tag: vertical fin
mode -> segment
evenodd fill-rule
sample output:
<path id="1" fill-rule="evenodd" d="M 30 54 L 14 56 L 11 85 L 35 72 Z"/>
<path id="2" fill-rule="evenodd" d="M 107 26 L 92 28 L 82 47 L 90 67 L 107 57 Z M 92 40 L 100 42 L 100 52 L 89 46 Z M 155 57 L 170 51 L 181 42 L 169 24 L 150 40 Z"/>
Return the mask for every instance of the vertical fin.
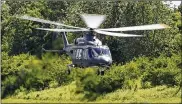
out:
<path id="1" fill-rule="evenodd" d="M 62 36 L 64 47 L 63 49 L 65 49 L 69 44 L 66 36 L 66 32 L 64 32 L 63 34 L 62 32 Z M 60 28 L 64 28 L 61 26 L 57 26 L 58 30 Z"/>
<path id="2" fill-rule="evenodd" d="M 64 49 L 65 48 L 69 45 L 66 35 L 65 31 L 62 35 L 64 45 Z"/>

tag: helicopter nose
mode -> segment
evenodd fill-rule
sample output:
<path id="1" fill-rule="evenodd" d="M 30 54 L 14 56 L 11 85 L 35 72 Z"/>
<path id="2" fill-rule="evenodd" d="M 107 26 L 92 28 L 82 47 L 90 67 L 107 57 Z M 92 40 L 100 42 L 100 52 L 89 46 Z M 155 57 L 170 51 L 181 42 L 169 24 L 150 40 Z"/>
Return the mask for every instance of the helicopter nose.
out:
<path id="1" fill-rule="evenodd" d="M 107 56 L 103 56 L 102 59 L 103 63 L 111 65 L 110 64 L 112 63 L 112 59 L 111 58 Z"/>

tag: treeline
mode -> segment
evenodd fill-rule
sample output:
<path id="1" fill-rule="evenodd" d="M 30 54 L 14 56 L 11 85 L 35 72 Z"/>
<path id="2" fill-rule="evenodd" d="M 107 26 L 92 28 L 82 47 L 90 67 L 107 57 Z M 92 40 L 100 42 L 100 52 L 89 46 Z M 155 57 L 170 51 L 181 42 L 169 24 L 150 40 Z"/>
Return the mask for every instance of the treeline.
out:
<path id="1" fill-rule="evenodd" d="M 132 31 L 126 33 L 139 34 L 145 35 L 143 38 L 122 38 L 106 36 L 97 34 L 98 36 L 105 44 L 109 45 L 112 53 L 113 59 L 116 62 L 127 62 L 133 58 L 142 55 L 150 56 L 154 56 L 158 57 L 160 54 L 162 52 L 170 54 L 179 52 L 181 46 L 180 42 L 181 20 L 181 6 L 176 9 L 172 9 L 167 6 L 168 5 L 161 2 L 163 1 L 144 1 L 130 2 L 118 1 L 112 2 L 107 1 L 103 2 L 99 1 L 79 1 L 75 2 L 55 1 L 37 1 L 39 2 L 31 1 L 7 1 L 2 4 L 2 16 L 1 14 L 2 22 L 2 51 L 6 52 L 10 55 L 17 55 L 21 53 L 29 53 L 35 55 L 41 56 L 42 45 L 49 49 L 61 49 L 63 46 L 62 40 L 59 35 L 57 39 L 56 33 L 37 30 L 35 28 L 39 27 L 50 28 L 56 28 L 56 26 L 29 21 L 16 18 L 16 16 L 27 15 L 40 18 L 59 22 L 75 26 L 85 27 L 84 22 L 80 19 L 80 14 L 84 13 L 88 13 L 101 14 L 107 15 L 107 19 L 105 21 L 101 26 L 101 28 L 110 28 L 128 26 L 143 25 L 148 24 L 163 23 L 169 25 L 171 29 L 160 30 L 150 31 Z M 84 33 L 68 33 L 68 37 L 71 44 L 75 38 L 80 36 Z"/>
<path id="2" fill-rule="evenodd" d="M 1 65 L 2 73 L 1 72 L 2 80 L 2 89 L 1 93 L 2 97 L 6 97 L 7 95 L 16 94 L 21 91 L 29 92 L 30 91 L 41 90 L 52 87 L 58 87 L 65 84 L 68 84 L 73 81 L 76 81 L 77 85 L 77 93 L 86 93 L 86 98 L 93 100 L 100 94 L 111 92 L 119 88 L 133 89 L 136 90 L 140 88 L 150 88 L 158 85 L 177 86 L 181 85 L 180 67 L 182 69 L 181 54 L 182 45 L 181 40 L 181 33 L 182 29 L 181 24 L 181 12 L 182 6 L 173 9 L 169 8 L 167 4 L 163 4 L 162 1 L 139 1 L 133 2 L 117 1 L 113 2 L 109 1 L 79 1 L 75 2 L 57 1 L 7 1 L 2 4 L 2 13 L 1 17 L 2 21 L 1 25 L 2 27 L 1 31 L 2 35 L 2 67 Z M 62 55 L 42 54 L 42 45 L 49 49 L 61 49 L 63 45 L 61 38 L 57 33 L 47 32 L 34 29 L 39 27 L 50 28 L 56 28 L 56 26 L 18 19 L 15 16 L 26 15 L 59 22 L 75 26 L 86 27 L 79 15 L 83 13 L 90 13 L 107 15 L 107 18 L 100 28 L 106 28 L 141 25 L 159 23 L 163 23 L 169 25 L 170 29 L 150 31 L 138 31 L 126 32 L 128 33 L 145 35 L 143 38 L 122 38 L 99 35 L 98 36 L 102 41 L 110 47 L 112 55 L 115 64 L 108 70 L 104 76 L 96 76 L 96 69 L 92 68 L 84 69 L 74 69 L 71 75 L 65 74 L 66 67 L 70 60 L 67 56 Z M 68 38 L 70 43 L 77 37 L 81 36 L 84 33 L 68 33 Z"/>

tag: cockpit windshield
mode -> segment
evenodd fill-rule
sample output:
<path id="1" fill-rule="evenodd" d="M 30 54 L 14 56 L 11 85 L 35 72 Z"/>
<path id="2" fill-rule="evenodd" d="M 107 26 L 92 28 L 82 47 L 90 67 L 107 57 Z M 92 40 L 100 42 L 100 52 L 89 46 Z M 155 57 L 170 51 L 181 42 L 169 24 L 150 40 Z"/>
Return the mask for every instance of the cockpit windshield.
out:
<path id="1" fill-rule="evenodd" d="M 93 47 L 95 48 L 90 48 L 88 49 L 88 53 L 90 58 L 93 57 L 98 57 L 100 55 L 106 55 L 111 56 L 109 48 L 105 47 Z"/>
<path id="2" fill-rule="evenodd" d="M 110 50 L 107 48 L 97 47 L 99 48 L 93 48 L 94 51 L 99 55 L 103 54 L 104 55 L 110 55 Z"/>
<path id="3" fill-rule="evenodd" d="M 93 49 L 98 55 L 102 54 L 102 49 L 100 48 L 93 48 Z"/>
<path id="4" fill-rule="evenodd" d="M 108 49 L 102 49 L 102 54 L 109 55 L 110 55 L 110 50 Z"/>

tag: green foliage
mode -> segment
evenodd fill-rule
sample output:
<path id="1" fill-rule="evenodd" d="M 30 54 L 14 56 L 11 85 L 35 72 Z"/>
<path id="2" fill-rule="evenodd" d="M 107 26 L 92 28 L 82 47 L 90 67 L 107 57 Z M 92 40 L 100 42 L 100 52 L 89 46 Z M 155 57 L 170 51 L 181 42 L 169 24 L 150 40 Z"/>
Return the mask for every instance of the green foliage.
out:
<path id="1" fill-rule="evenodd" d="M 176 92 L 177 88 L 173 88 L 165 86 L 157 86 L 157 87 L 145 89 L 140 89 L 134 92 L 134 91 L 127 89 L 120 89 L 110 93 L 104 95 L 97 98 L 96 102 L 99 103 L 105 103 L 103 102 L 112 103 L 143 103 L 173 103 L 171 102 L 175 103 L 180 102 L 180 93 L 174 96 L 173 94 Z"/>
<path id="2" fill-rule="evenodd" d="M 50 54 L 52 53 L 48 53 L 42 56 L 42 61 L 41 65 L 43 70 L 47 72 L 45 73 L 48 73 L 51 78 L 56 80 L 57 81 L 59 85 L 61 85 L 65 83 L 70 80 L 71 80 L 69 76 L 66 74 L 67 66 L 70 62 L 70 59 L 67 57 L 63 55 L 62 56 L 54 55 Z"/>
<path id="3" fill-rule="evenodd" d="M 76 87 L 75 82 L 73 82 L 68 85 L 55 88 L 48 89 L 41 91 L 36 91 L 28 93 L 20 93 L 14 96 L 9 97 L 5 99 L 2 99 L 2 103 L 180 103 L 181 97 L 181 91 L 175 95 L 174 95 L 176 91 L 179 88 L 175 87 L 159 86 L 152 88 L 144 89 L 140 89 L 134 92 L 132 90 L 126 89 L 119 89 L 110 93 L 104 94 L 98 97 L 95 101 L 91 101 L 83 100 L 83 98 L 84 94 L 79 94 L 75 93 L 75 89 Z"/>
<path id="4" fill-rule="evenodd" d="M 162 85 L 173 86 L 180 86 L 181 82 L 180 78 L 181 78 L 180 74 L 180 70 L 178 65 L 181 63 L 180 56 L 180 55 L 173 54 L 171 57 L 168 57 L 163 54 L 161 54 L 158 58 L 154 58 L 142 57 L 136 58 L 132 61 L 124 65 L 114 65 L 107 71 L 106 72 L 104 76 L 97 76 L 96 74 L 96 70 L 98 70 L 93 68 L 93 69 L 89 68 L 79 71 L 73 72 L 78 74 L 76 75 L 77 87 L 77 92 L 80 93 L 85 93 L 85 98 L 89 99 L 90 100 L 94 100 L 99 96 L 105 93 L 108 93 L 113 91 L 119 88 L 128 89 L 134 90 L 135 91 L 142 88 L 150 88 L 156 86 Z M 75 70 L 79 70 L 81 69 L 77 69 Z"/>
<path id="5" fill-rule="evenodd" d="M 3 58 L 2 63 L 2 88 L 3 88 L 2 95 L 3 97 L 9 94 L 9 90 L 11 94 L 12 93 L 16 90 L 22 87 L 26 88 L 28 91 L 33 90 L 42 90 L 46 88 L 51 87 L 59 86 L 65 84 L 71 80 L 67 74 L 65 74 L 66 66 L 69 62 L 67 58 L 63 56 L 61 58 L 56 55 L 57 56 L 54 56 L 50 54 L 45 54 L 42 56 L 42 60 L 38 59 L 35 57 L 28 54 L 22 54 L 18 56 L 8 56 L 6 52 L 5 54 L 3 51 L 2 60 Z M 57 83 L 57 85 L 52 85 L 51 86 L 52 82 Z"/>
<path id="6" fill-rule="evenodd" d="M 108 44 L 111 50 L 113 57 L 114 61 L 118 63 L 123 62 L 127 62 L 131 60 L 135 57 L 142 55 L 152 55 L 158 57 L 161 52 L 169 53 L 178 52 L 180 48 L 175 41 L 179 41 L 180 19 L 180 7 L 176 10 L 169 9 L 167 5 L 162 3 L 162 1 L 143 1 L 131 2 L 115 1 L 117 2 L 85 1 L 73 2 L 57 1 L 53 2 L 47 1 L 8 1 L 2 4 L 2 50 L 12 55 L 13 54 L 27 53 L 28 52 L 32 54 L 41 56 L 41 46 L 46 44 L 48 49 L 53 48 L 57 49 L 62 48 L 63 44 L 60 38 L 54 39 L 56 33 L 50 33 L 42 31 L 43 32 L 33 29 L 42 26 L 46 28 L 55 28 L 55 26 L 39 23 L 30 21 L 20 20 L 14 16 L 21 15 L 28 15 L 54 21 L 59 21 L 63 23 L 81 27 L 85 26 L 79 15 L 82 13 L 87 13 L 104 14 L 108 16 L 106 20 L 101 27 L 109 28 L 112 27 L 121 27 L 125 26 L 138 25 L 160 23 L 164 23 L 172 27 L 171 29 L 151 31 L 140 31 L 126 32 L 133 34 L 142 34 L 146 36 L 143 38 L 120 38 L 104 36 L 97 35 L 104 43 Z M 74 38 L 78 37 L 84 33 L 77 33 L 77 35 L 69 35 L 73 33 L 69 33 L 68 40 L 72 43 Z"/>
<path id="7" fill-rule="evenodd" d="M 180 56 L 179 54 L 177 59 L 176 55 L 175 55 L 170 58 L 162 55 L 158 58 L 154 58 L 151 63 L 152 63 L 150 67 L 151 68 L 150 71 L 148 71 L 145 75 L 144 77 L 143 75 L 143 80 L 144 82 L 147 81 L 151 82 L 152 85 L 163 85 L 163 84 L 171 86 L 178 85 L 179 87 L 179 83 L 176 79 L 177 76 L 178 78 L 180 74 L 180 70 L 178 66 L 176 65 L 179 65 L 177 64 L 182 62 L 179 60 Z M 178 62 L 179 63 L 175 63 L 177 62 Z M 175 59 L 176 61 L 174 61 Z"/>
<path id="8" fill-rule="evenodd" d="M 18 88 L 17 81 L 17 77 L 15 76 L 9 76 L 0 84 L 2 84 L 2 88 L 1 93 L 2 98 L 3 98 L 7 95 L 9 94 L 13 94 L 16 88 L 17 89 Z"/>
<path id="9" fill-rule="evenodd" d="M 114 65 L 106 72 L 104 76 L 99 76 L 96 74 L 97 68 L 89 68 L 83 69 L 77 68 L 73 70 L 69 77 L 66 73 L 66 66 L 69 62 L 65 56 L 60 57 L 56 55 L 46 54 L 43 55 L 41 60 L 27 54 L 23 54 L 18 56 L 9 56 L 5 53 L 3 53 L 2 62 L 9 62 L 9 64 L 2 64 L 2 76 L 4 76 L 2 80 L 2 95 L 7 97 L 7 94 L 17 93 L 25 90 L 18 90 L 24 88 L 28 91 L 48 89 L 47 88 L 51 87 L 58 87 L 67 84 L 72 81 L 76 81 L 75 93 L 79 94 L 84 93 L 84 98 L 92 101 L 96 99 L 103 94 L 111 92 L 116 90 L 120 88 L 126 89 L 130 89 L 136 91 L 142 88 L 149 88 L 160 85 L 175 86 L 180 86 L 181 82 L 180 70 L 181 66 L 181 59 L 179 54 L 174 54 L 168 58 L 164 53 L 157 58 L 152 58 L 144 57 L 136 58 L 132 61 L 124 65 Z"/>
<path id="10" fill-rule="evenodd" d="M 58 1 L 53 2 L 47 1 L 7 1 L 2 4 L 2 15 L 1 17 L 2 21 L 1 25 L 2 27 L 1 31 L 2 35 L 2 64 L 1 68 L 2 88 L 1 96 L 4 97 L 13 94 L 18 94 L 24 92 L 30 92 L 36 90 L 41 90 L 50 88 L 54 88 L 68 84 L 73 81 L 76 81 L 74 86 L 71 86 L 72 92 L 68 94 L 70 86 L 69 87 L 63 87 L 59 96 L 54 96 L 55 93 L 51 94 L 57 99 L 66 100 L 76 99 L 79 100 L 83 97 L 91 101 L 95 100 L 101 96 L 121 88 L 127 90 L 137 91 L 143 88 L 145 89 L 160 85 L 171 86 L 182 86 L 180 69 L 182 68 L 181 55 L 182 44 L 181 43 L 181 5 L 177 10 L 170 9 L 167 5 L 162 3 L 162 1 L 141 1 L 131 2 L 115 1 L 117 2 L 85 1 L 74 2 Z M 110 47 L 114 62 L 119 65 L 114 65 L 106 72 L 104 76 L 97 76 L 96 74 L 97 68 L 91 68 L 84 69 L 76 68 L 69 77 L 66 73 L 66 66 L 70 62 L 68 57 L 63 55 L 61 56 L 50 54 L 51 53 L 43 54 L 41 51 L 42 46 L 49 48 L 59 49 L 63 47 L 61 37 L 56 38 L 58 33 L 50 33 L 36 30 L 37 27 L 51 28 L 55 28 L 55 26 L 29 21 L 21 20 L 15 17 L 18 15 L 27 15 L 60 22 L 70 25 L 84 27 L 85 25 L 79 16 L 82 13 L 88 13 L 103 14 L 107 15 L 107 19 L 101 26 L 101 28 L 107 28 L 150 24 L 159 23 L 163 23 L 171 26 L 171 29 L 148 31 L 138 31 L 124 32 L 124 33 L 144 35 L 144 38 L 121 38 L 97 35 L 101 40 Z M 31 95 L 25 96 L 26 99 L 32 98 L 35 99 L 41 96 L 43 100 L 51 100 L 49 93 L 54 92 L 59 92 L 59 90 L 53 90 L 45 92 L 45 96 L 36 93 Z M 131 92 L 129 96 L 118 96 L 118 94 L 114 94 L 116 100 L 120 98 L 123 102 L 128 101 L 132 94 Z M 74 34 L 69 32 L 68 37 L 69 42 L 83 34 L 83 33 Z M 81 94 L 78 99 L 74 96 L 71 96 L 75 94 Z M 137 101 L 138 97 L 133 97 L 133 101 Z M 146 96 L 143 91 L 141 96 Z M 160 90 L 166 89 L 162 87 L 158 89 Z M 35 55 L 40 56 L 37 59 Z M 154 97 L 158 96 L 156 93 Z"/>
<path id="11" fill-rule="evenodd" d="M 90 69 L 92 68 L 88 68 L 86 69 L 81 71 L 77 71 L 76 79 L 77 91 L 75 92 L 80 93 L 85 93 L 85 98 L 86 98 L 92 101 L 93 100 L 94 100 L 101 94 L 110 92 L 118 88 L 121 88 L 123 84 L 123 80 L 122 77 L 124 76 L 120 75 L 116 75 L 114 74 L 116 70 L 110 73 L 106 73 L 106 75 L 102 76 L 98 76 L 96 73 L 97 69 L 96 68 Z M 78 68 L 77 70 L 79 70 Z"/>

